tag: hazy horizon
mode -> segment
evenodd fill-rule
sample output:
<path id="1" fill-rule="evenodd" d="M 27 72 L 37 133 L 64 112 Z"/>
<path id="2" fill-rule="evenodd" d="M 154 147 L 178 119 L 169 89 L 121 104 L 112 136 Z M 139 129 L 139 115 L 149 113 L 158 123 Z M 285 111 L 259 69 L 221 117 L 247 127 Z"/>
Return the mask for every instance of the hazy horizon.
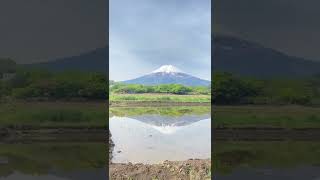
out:
<path id="1" fill-rule="evenodd" d="M 51 61 L 60 58 L 81 54 L 107 45 L 107 35 L 108 29 L 107 25 L 108 19 L 107 14 L 108 6 L 108 2 L 104 0 L 95 0 L 91 1 L 85 0 L 49 0 L 45 1 L 33 0 L 1 0 L 0 5 L 0 10 L 1 14 L 0 19 L 1 24 L 0 33 L 0 58 L 11 58 L 20 64 L 26 64 Z"/>
<path id="2" fill-rule="evenodd" d="M 319 62 L 320 60 L 320 52 L 318 48 L 320 44 L 320 24 L 318 19 L 320 12 L 318 9 L 320 1 L 308 1 L 304 2 L 300 0 L 267 0 L 269 1 L 244 0 L 240 1 L 236 0 L 216 0 L 212 2 L 214 7 L 212 28 L 214 34 L 221 33 L 226 34 L 258 43 L 263 46 L 269 48 L 282 52 L 291 56 L 297 57 Z"/>
<path id="3" fill-rule="evenodd" d="M 198 1 L 188 0 L 182 2 L 178 0 L 165 0 L 161 1 L 139 0 L 135 1 L 127 0 L 111 0 L 109 5 L 110 9 L 109 42 L 109 79 L 119 81 L 131 79 L 147 74 L 153 71 L 163 65 L 168 64 L 172 65 L 194 76 L 204 79 L 211 80 L 211 0 L 202 0 Z"/>

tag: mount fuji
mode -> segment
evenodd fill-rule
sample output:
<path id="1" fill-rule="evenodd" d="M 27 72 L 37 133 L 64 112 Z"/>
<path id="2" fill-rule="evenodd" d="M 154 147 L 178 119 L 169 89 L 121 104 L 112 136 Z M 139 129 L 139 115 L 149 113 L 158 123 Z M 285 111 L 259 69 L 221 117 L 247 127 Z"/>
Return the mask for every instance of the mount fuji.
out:
<path id="1" fill-rule="evenodd" d="M 211 82 L 207 80 L 201 79 L 185 73 L 172 65 L 164 65 L 159 68 L 153 71 L 149 74 L 130 80 L 124 81 L 122 83 L 131 84 L 153 85 L 168 84 L 179 84 L 187 86 L 209 86 Z"/>

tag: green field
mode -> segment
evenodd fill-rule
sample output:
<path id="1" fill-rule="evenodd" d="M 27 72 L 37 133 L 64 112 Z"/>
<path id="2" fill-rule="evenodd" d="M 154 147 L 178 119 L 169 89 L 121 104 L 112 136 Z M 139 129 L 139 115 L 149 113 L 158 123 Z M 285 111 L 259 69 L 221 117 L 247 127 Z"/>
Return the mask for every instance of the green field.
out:
<path id="1" fill-rule="evenodd" d="M 320 128 L 320 107 L 294 106 L 214 106 L 213 109 L 213 125 L 216 127 L 265 127 L 298 128 Z"/>
<path id="2" fill-rule="evenodd" d="M 154 94 L 150 93 L 142 94 L 118 94 L 112 93 L 109 98 L 111 102 L 122 102 L 120 101 L 127 102 L 141 102 L 145 101 L 156 102 L 181 102 L 200 103 L 210 103 L 211 101 L 211 95 L 184 95 L 164 94 Z"/>
<path id="3" fill-rule="evenodd" d="M 184 107 L 184 106 L 176 106 L 174 107 L 157 107 L 159 108 L 151 107 L 137 107 L 133 108 L 133 107 L 110 108 L 109 111 L 109 116 L 116 116 L 120 117 L 131 116 L 139 116 L 148 114 L 149 115 L 156 115 L 174 117 L 178 117 L 186 115 L 197 115 L 210 114 L 211 110 L 211 106 L 194 106 L 196 107 L 188 106 Z"/>
<path id="4" fill-rule="evenodd" d="M 90 103 L 82 102 L 84 103 L 58 102 L 12 102 L 10 103 L 0 104 L 0 128 L 11 127 L 15 128 L 24 127 L 33 127 L 37 128 L 46 127 L 54 128 L 56 127 L 60 128 L 67 127 L 84 127 L 93 128 L 97 127 L 99 128 L 107 126 L 107 119 L 108 115 L 106 103 L 96 103 L 94 102 Z"/>
<path id="5" fill-rule="evenodd" d="M 31 127 L 38 128 L 66 128 L 70 127 L 81 128 L 106 128 L 108 121 L 108 113 L 107 104 L 103 102 L 12 102 L 10 103 L 4 103 L 0 104 L 0 128 L 8 128 L 6 127 L 17 128 Z M 212 114 L 213 127 L 254 127 L 299 128 L 320 128 L 320 107 L 295 106 L 256 106 L 214 106 Z M 123 116 L 150 114 L 158 114 L 166 116 L 181 116 L 187 114 L 202 114 L 211 112 L 211 106 L 194 106 L 158 107 L 136 107 L 128 106 L 120 108 L 110 108 L 110 115 Z M 147 96 L 142 96 L 142 99 L 146 97 L 151 99 L 158 97 L 149 95 Z M 175 97 L 181 98 L 181 95 L 171 95 Z M 140 95 L 132 95 L 133 98 Z M 187 95 L 187 98 L 191 98 L 191 95 Z"/>

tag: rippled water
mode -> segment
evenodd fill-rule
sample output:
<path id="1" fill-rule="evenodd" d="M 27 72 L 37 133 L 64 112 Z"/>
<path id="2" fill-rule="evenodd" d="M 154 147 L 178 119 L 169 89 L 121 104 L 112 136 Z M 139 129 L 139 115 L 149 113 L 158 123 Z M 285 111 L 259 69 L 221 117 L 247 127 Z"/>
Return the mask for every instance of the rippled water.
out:
<path id="1" fill-rule="evenodd" d="M 206 159 L 211 157 L 211 117 L 209 109 L 195 109 L 188 107 L 180 108 L 148 108 L 145 112 L 138 108 L 126 109 L 116 109 L 117 113 L 113 114 L 109 121 L 109 127 L 112 135 L 112 139 L 115 145 L 113 153 L 113 157 L 112 161 L 116 163 L 125 163 L 129 162 L 136 163 L 144 163 L 148 164 L 159 163 L 168 160 L 172 161 L 185 160 L 192 158 Z M 140 113 L 133 113 L 137 111 Z"/>

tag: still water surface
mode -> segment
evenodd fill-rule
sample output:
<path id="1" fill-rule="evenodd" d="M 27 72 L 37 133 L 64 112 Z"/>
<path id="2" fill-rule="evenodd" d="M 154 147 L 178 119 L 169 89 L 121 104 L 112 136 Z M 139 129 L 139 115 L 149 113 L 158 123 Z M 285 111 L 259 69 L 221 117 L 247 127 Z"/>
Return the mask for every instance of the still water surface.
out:
<path id="1" fill-rule="evenodd" d="M 115 145 L 113 153 L 113 157 L 112 161 L 115 163 L 126 163 L 130 162 L 135 163 L 140 163 L 151 164 L 160 163 L 166 160 L 175 161 L 187 160 L 191 158 L 207 159 L 211 157 L 211 118 L 210 109 L 207 107 L 180 107 L 178 108 L 149 108 L 145 109 L 137 108 L 115 109 L 111 110 L 111 116 L 109 119 L 109 127 L 112 135 L 112 139 Z"/>

